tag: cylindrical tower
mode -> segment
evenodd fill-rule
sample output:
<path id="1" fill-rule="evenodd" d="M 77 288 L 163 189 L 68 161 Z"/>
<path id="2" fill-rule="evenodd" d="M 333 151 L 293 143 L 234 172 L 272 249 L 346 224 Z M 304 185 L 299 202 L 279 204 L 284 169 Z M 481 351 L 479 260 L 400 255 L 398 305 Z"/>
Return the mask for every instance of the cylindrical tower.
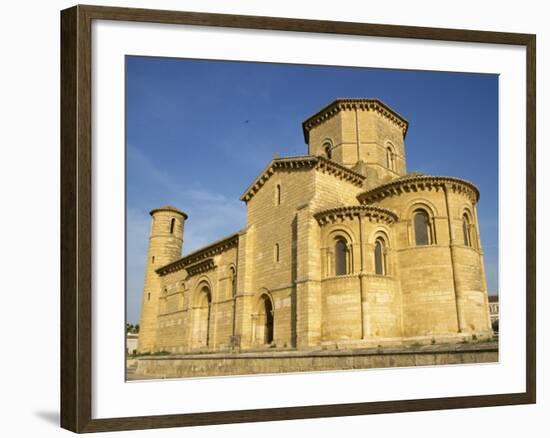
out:
<path id="1" fill-rule="evenodd" d="M 173 206 L 164 206 L 150 211 L 152 217 L 145 272 L 140 325 L 139 346 L 138 350 L 143 353 L 155 351 L 157 342 L 156 343 L 157 322 L 159 307 L 159 298 L 161 294 L 160 276 L 155 272 L 159 268 L 180 258 L 182 253 L 184 226 L 187 215 Z"/>

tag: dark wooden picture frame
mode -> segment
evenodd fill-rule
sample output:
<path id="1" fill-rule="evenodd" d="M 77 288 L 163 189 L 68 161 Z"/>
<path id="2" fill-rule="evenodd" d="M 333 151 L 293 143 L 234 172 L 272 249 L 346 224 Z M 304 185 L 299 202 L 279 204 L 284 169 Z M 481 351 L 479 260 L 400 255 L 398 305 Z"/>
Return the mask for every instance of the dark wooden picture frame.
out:
<path id="1" fill-rule="evenodd" d="M 61 426 L 75 432 L 89 432 L 266 421 L 462 408 L 536 403 L 536 155 L 535 146 L 536 78 L 535 73 L 536 35 L 511 33 L 307 20 L 282 18 L 87 6 L 76 6 L 61 12 Z M 92 184 L 91 121 L 92 112 L 91 69 L 92 20 L 107 20 L 302 32 L 499 44 L 524 46 L 526 50 L 526 163 L 527 167 L 526 194 L 526 392 L 519 393 L 325 405 L 135 417 L 92 419 L 92 256 Z"/>

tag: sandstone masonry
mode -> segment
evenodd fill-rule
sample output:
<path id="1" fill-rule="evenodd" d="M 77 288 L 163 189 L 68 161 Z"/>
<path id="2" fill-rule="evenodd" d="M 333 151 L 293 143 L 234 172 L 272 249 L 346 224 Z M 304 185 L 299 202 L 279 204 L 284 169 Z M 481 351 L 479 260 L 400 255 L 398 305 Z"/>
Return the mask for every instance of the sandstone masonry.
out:
<path id="1" fill-rule="evenodd" d="M 140 353 L 164 351 L 177 354 L 300 351 L 343 349 L 350 351 L 383 346 L 450 343 L 467 338 L 488 338 L 492 337 L 483 257 L 476 211 L 479 191 L 472 183 L 453 177 L 406 173 L 405 138 L 409 122 L 386 105 L 375 99 L 338 99 L 302 123 L 309 155 L 273 159 L 242 194 L 247 210 L 247 228 L 181 258 L 186 214 L 171 205 L 153 210 L 143 294 L 139 349 Z"/>

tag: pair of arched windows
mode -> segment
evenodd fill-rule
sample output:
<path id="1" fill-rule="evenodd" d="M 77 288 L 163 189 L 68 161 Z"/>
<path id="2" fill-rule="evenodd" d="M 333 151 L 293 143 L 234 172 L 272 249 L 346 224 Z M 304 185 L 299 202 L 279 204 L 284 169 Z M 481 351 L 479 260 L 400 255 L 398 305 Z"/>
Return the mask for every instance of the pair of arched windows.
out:
<path id="1" fill-rule="evenodd" d="M 434 244 L 435 240 L 432 226 L 429 214 L 423 209 L 417 209 L 413 214 L 414 239 L 417 246 L 428 245 Z M 472 225 L 470 220 L 468 214 L 464 213 L 462 217 L 462 232 L 464 245 L 471 247 L 473 246 L 473 241 L 472 237 L 473 233 Z"/>
<path id="2" fill-rule="evenodd" d="M 351 274 L 352 268 L 350 254 L 350 248 L 345 238 L 340 237 L 336 239 L 334 250 L 334 271 L 336 276 Z M 382 237 L 378 237 L 375 241 L 374 250 L 374 263 L 375 273 L 378 275 L 387 275 L 387 268 L 386 253 L 387 255 L 386 243 Z"/>

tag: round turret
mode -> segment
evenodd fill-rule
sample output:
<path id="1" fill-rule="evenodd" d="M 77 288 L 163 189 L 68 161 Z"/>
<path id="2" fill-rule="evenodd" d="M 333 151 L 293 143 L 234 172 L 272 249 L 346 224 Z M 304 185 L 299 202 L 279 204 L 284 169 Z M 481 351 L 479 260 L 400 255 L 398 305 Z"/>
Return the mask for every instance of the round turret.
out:
<path id="1" fill-rule="evenodd" d="M 156 342 L 156 334 L 158 311 L 158 301 L 161 294 L 161 288 L 159 276 L 155 270 L 180 258 L 182 254 L 182 250 L 184 230 L 184 223 L 188 216 L 183 212 L 172 206 L 167 205 L 153 210 L 149 213 L 152 217 L 146 264 L 140 327 L 139 352 L 150 352 L 155 350 Z"/>

